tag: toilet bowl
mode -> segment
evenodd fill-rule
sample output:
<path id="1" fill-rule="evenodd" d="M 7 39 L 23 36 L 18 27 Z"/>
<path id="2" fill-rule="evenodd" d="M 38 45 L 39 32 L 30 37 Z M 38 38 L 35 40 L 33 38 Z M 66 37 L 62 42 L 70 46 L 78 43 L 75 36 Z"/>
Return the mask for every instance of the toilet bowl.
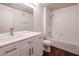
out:
<path id="1" fill-rule="evenodd" d="M 50 52 L 51 51 L 50 47 L 51 45 L 51 41 L 47 39 L 48 40 L 43 40 L 44 50 L 46 52 Z"/>
<path id="2" fill-rule="evenodd" d="M 50 46 L 51 45 L 51 41 L 49 40 L 43 40 L 43 45 Z"/>

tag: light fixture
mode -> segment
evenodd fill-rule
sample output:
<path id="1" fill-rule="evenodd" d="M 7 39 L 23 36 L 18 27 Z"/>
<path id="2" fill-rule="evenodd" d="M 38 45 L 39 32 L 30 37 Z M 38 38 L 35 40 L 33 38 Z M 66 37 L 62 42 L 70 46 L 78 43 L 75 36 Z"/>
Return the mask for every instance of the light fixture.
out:
<path id="1" fill-rule="evenodd" d="M 33 8 L 33 9 L 39 6 L 38 5 L 37 3 L 23 3 L 29 7 Z"/>

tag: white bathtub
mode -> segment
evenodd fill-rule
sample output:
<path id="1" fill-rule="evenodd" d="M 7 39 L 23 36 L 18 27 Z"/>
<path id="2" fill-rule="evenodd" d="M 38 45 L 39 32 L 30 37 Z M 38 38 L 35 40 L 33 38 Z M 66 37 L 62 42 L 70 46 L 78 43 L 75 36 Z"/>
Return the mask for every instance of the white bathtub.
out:
<path id="1" fill-rule="evenodd" d="M 79 44 L 66 42 L 64 41 L 59 40 L 51 38 L 50 39 L 52 43 L 51 45 L 58 48 L 68 51 L 72 53 L 77 54 L 79 55 Z"/>

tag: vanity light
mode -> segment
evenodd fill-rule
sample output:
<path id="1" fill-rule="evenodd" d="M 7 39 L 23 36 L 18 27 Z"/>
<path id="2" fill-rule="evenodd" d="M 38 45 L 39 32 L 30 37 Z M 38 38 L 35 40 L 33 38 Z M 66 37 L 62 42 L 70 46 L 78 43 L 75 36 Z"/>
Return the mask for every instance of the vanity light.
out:
<path id="1" fill-rule="evenodd" d="M 34 9 L 39 6 L 38 5 L 37 3 L 36 3 L 23 3 L 26 5 Z"/>

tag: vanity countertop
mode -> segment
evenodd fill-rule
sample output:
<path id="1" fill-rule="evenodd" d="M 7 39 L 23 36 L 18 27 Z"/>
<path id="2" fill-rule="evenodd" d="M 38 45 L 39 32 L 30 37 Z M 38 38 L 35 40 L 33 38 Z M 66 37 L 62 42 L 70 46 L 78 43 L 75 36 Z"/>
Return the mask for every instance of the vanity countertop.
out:
<path id="1" fill-rule="evenodd" d="M 26 39 L 30 38 L 31 37 L 37 36 L 38 35 L 42 33 L 36 32 L 31 32 L 27 31 L 29 32 L 25 31 L 20 31 L 22 32 L 15 32 L 17 33 L 13 36 L 12 36 L 5 34 L 1 34 L 0 37 L 0 48 L 8 44 L 9 44 L 20 41 Z"/>

